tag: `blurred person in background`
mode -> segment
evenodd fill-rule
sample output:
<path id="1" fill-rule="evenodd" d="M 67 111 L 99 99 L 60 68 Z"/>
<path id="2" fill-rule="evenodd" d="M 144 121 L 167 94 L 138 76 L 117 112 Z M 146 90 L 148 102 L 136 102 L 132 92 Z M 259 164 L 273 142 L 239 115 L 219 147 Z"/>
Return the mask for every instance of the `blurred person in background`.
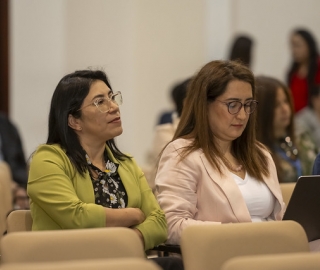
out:
<path id="1" fill-rule="evenodd" d="M 168 123 L 171 124 L 175 122 L 176 120 L 180 115 L 179 114 L 178 116 L 180 108 L 182 111 L 182 102 L 181 95 L 185 95 L 182 91 L 178 90 L 182 88 L 185 81 L 181 82 L 179 82 L 172 87 L 170 93 L 170 98 L 173 103 L 174 107 L 174 109 L 169 111 L 163 112 L 160 116 L 157 122 L 157 126 Z"/>
<path id="2" fill-rule="evenodd" d="M 27 185 L 28 173 L 27 163 L 26 162 L 21 139 L 17 128 L 9 118 L 4 114 L 0 112 L 0 160 L 4 161 L 8 164 L 10 168 L 13 181 L 12 185 L 13 201 L 13 209 L 29 209 L 29 201 L 26 190 Z"/>
<path id="3" fill-rule="evenodd" d="M 159 160 L 159 156 L 164 147 L 171 141 L 174 135 L 180 120 L 180 115 L 181 117 L 185 96 L 186 98 L 188 85 L 191 79 L 189 78 L 185 80 L 176 84 L 173 88 L 171 94 L 175 106 L 175 110 L 172 114 L 172 122 L 170 123 L 160 124 L 156 126 L 154 132 L 154 136 L 151 147 L 147 154 L 147 166 L 145 166 L 144 171 L 149 184 L 153 191 L 155 191 L 155 185 L 154 181 L 157 168 L 157 164 Z"/>
<path id="4" fill-rule="evenodd" d="M 310 97 L 310 104 L 295 114 L 296 133 L 298 136 L 303 133 L 308 132 L 313 140 L 316 144 L 317 150 L 319 153 L 320 145 L 320 85 L 318 85 L 311 90 Z"/>
<path id="5" fill-rule="evenodd" d="M 230 51 L 229 60 L 236 60 L 241 62 L 250 68 L 251 68 L 252 64 L 252 55 L 253 47 L 254 43 L 252 38 L 246 35 L 241 35 L 234 38 Z"/>
<path id="6" fill-rule="evenodd" d="M 299 137 L 295 137 L 295 132 L 293 116 L 293 108 L 292 99 L 289 91 L 285 84 L 274 78 L 259 75 L 256 79 L 257 98 L 259 105 L 257 120 L 257 136 L 258 140 L 268 147 L 271 153 L 276 166 L 279 182 L 296 182 L 301 175 L 309 175 L 312 171 L 312 167 L 316 154 L 316 148 L 315 144 L 308 133 L 301 133 Z"/>
<path id="7" fill-rule="evenodd" d="M 291 49 L 292 61 L 287 76 L 287 83 L 291 91 L 293 99 L 294 108 L 294 112 L 297 113 L 298 112 L 309 104 L 310 104 L 310 96 L 316 84 L 320 84 L 320 62 L 318 50 L 316 41 L 312 34 L 308 30 L 304 29 L 295 29 L 290 36 L 290 45 Z"/>

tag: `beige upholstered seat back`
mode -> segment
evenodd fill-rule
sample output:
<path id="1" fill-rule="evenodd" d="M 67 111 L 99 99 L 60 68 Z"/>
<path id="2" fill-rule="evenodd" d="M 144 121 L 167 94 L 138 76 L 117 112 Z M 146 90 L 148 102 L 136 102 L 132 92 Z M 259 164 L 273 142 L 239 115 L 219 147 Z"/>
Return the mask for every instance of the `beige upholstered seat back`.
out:
<path id="1" fill-rule="evenodd" d="M 8 214 L 12 209 L 12 178 L 10 169 L 7 163 L 2 161 L 0 163 L 0 238 L 6 230 L 6 219 Z"/>
<path id="2" fill-rule="evenodd" d="M 4 236 L 1 240 L 0 247 L 2 258 L 2 263 L 11 263 L 57 261 L 79 260 L 109 258 L 116 258 L 129 257 L 144 258 L 145 254 L 141 240 L 133 230 L 128 228 L 95 228 L 93 229 L 63 230 L 53 231 L 38 231 L 10 233 Z"/>
<path id="3" fill-rule="evenodd" d="M 123 258 L 119 259 L 104 259 L 73 261 L 44 262 L 32 263 L 15 263 L 5 264 L 1 267 L 0 265 L 0 270 L 91 270 L 89 269 L 100 270 L 114 269 L 125 270 L 162 270 L 159 266 L 152 262 L 146 259 L 136 258 Z"/>
<path id="4" fill-rule="evenodd" d="M 309 248 L 308 241 L 304 230 L 301 225 L 293 221 L 269 221 L 271 222 L 247 223 L 240 223 L 216 225 L 209 224 L 205 225 L 196 225 L 188 227 L 182 232 L 181 241 L 181 247 L 184 264 L 186 270 L 191 270 L 220 269 L 223 263 L 229 259 L 238 256 L 265 254 L 287 253 L 294 252 L 308 252 Z"/>
<path id="5" fill-rule="evenodd" d="M 229 260 L 224 264 L 221 270 L 247 270 L 251 269 L 268 270 L 320 270 L 320 253 L 313 253 L 305 252 L 303 253 L 286 254 L 266 255 L 256 255 L 252 256 L 236 257 Z"/>
<path id="6" fill-rule="evenodd" d="M 10 213 L 7 218 L 7 231 L 8 233 L 26 231 L 31 231 L 32 229 L 32 222 L 31 211 L 29 210 L 15 210 Z"/>
<path id="7" fill-rule="evenodd" d="M 289 202 L 293 191 L 295 187 L 296 183 L 280 183 L 280 187 L 282 192 L 283 199 L 286 205 L 287 206 Z"/>

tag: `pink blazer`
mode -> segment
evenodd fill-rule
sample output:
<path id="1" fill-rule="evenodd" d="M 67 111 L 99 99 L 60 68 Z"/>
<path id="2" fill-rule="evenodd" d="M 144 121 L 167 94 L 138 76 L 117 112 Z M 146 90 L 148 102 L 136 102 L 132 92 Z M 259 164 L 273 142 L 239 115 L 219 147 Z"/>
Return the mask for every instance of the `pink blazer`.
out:
<path id="1" fill-rule="evenodd" d="M 179 153 L 182 148 L 190 144 L 190 140 L 182 139 L 177 139 L 166 147 L 161 157 L 155 182 L 158 194 L 157 198 L 161 207 L 165 212 L 168 224 L 168 244 L 179 244 L 181 232 L 184 228 L 193 224 L 212 223 L 220 224 L 225 223 L 251 222 L 251 218 L 247 207 L 241 192 L 228 169 L 222 165 L 222 175 L 212 167 L 201 149 L 190 153 L 183 161 L 179 162 Z M 277 176 L 275 165 L 269 153 L 264 151 L 269 160 L 269 165 L 270 177 L 265 177 L 264 181 L 276 199 L 275 207 L 273 213 L 268 219 L 277 220 L 281 220 L 284 212 L 284 204 Z"/>

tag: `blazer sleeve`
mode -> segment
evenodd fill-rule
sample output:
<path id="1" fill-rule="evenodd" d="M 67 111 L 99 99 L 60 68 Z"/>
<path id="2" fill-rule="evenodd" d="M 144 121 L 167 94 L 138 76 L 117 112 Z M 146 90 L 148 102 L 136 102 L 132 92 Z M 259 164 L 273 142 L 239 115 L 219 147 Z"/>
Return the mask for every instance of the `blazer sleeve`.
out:
<path id="1" fill-rule="evenodd" d="M 27 190 L 32 202 L 31 205 L 36 204 L 34 210 L 38 209 L 39 213 L 45 212 L 44 219 L 49 219 L 57 224 L 57 228 L 66 229 L 104 227 L 106 218 L 103 207 L 94 203 L 94 195 L 92 203 L 88 203 L 90 199 L 85 202 L 79 198 L 74 185 L 83 185 L 86 179 L 81 177 L 73 168 L 68 158 L 62 150 L 49 145 L 42 145 L 34 155 L 31 163 Z M 37 229 L 47 229 L 44 224 Z M 41 225 L 42 220 L 37 220 Z M 89 194 L 86 198 L 91 198 Z M 86 188 L 82 187 L 83 191 Z"/>
<path id="2" fill-rule="evenodd" d="M 133 157 L 130 162 L 131 164 L 126 168 L 135 173 L 132 175 L 136 178 L 138 186 L 131 186 L 130 191 L 128 190 L 129 201 L 131 200 L 132 204 L 128 207 L 135 207 L 140 208 L 146 217 L 145 221 L 138 225 L 133 227 L 139 230 L 142 234 L 144 238 L 145 246 L 145 250 L 151 249 L 151 248 L 164 242 L 167 238 L 167 224 L 164 212 L 161 209 L 153 193 L 148 184 L 143 172 L 142 171 L 135 162 Z M 130 183 L 133 184 L 134 182 L 131 178 Z M 139 195 L 136 193 L 140 193 Z"/>
<path id="3" fill-rule="evenodd" d="M 195 224 L 208 224 L 206 223 L 222 224 L 219 222 L 195 220 L 198 211 L 197 206 L 197 186 L 198 180 L 202 176 L 198 174 L 203 170 L 197 167 L 200 161 L 195 161 L 196 155 L 189 155 L 181 161 L 180 160 L 179 149 L 176 149 L 174 143 L 170 143 L 163 152 L 160 160 L 156 179 L 157 197 L 158 201 L 166 216 L 168 224 L 168 238 L 167 243 L 172 244 L 179 244 L 182 230 L 186 227 Z"/>

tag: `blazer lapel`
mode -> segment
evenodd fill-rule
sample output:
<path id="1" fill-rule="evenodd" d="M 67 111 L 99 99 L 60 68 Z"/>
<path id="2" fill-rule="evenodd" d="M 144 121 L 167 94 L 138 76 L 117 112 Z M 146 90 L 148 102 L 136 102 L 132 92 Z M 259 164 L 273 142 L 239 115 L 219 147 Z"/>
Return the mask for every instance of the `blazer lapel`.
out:
<path id="1" fill-rule="evenodd" d="M 200 157 L 207 172 L 212 181 L 214 182 L 221 188 L 229 202 L 230 206 L 233 211 L 235 216 L 239 222 L 251 222 L 251 218 L 245 202 L 241 193 L 231 174 L 224 165 L 221 165 L 222 174 L 220 176 L 219 172 L 214 169 L 207 159 L 203 153 L 201 153 Z"/>
<path id="2" fill-rule="evenodd" d="M 271 179 L 273 177 L 272 174 L 269 177 L 264 179 L 267 186 L 276 199 L 277 200 L 276 203 L 277 203 L 274 211 L 275 218 L 276 220 L 281 219 L 282 219 L 283 215 L 284 207 L 285 207 L 283 201 L 281 190 L 278 185 L 280 184 L 278 182 Z"/>

